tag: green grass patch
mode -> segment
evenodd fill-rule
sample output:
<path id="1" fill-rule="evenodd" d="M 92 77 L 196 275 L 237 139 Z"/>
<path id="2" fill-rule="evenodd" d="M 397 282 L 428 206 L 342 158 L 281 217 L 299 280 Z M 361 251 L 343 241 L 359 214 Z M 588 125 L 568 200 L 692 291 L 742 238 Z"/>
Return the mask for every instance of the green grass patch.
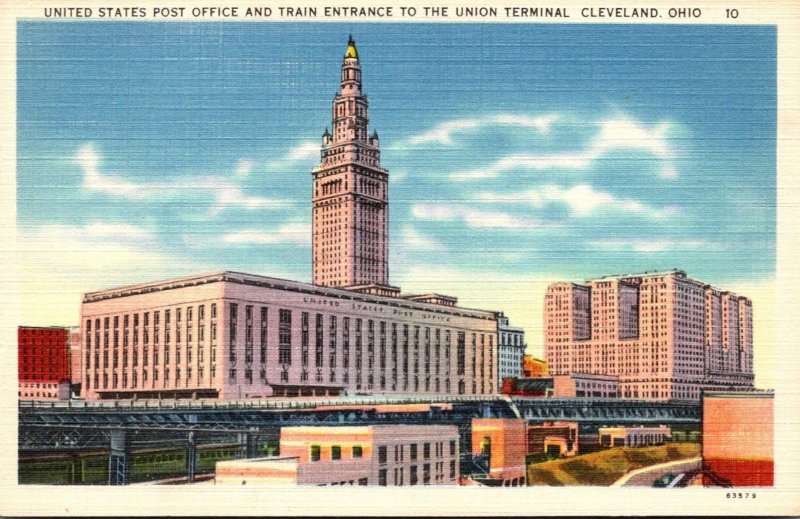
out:
<path id="1" fill-rule="evenodd" d="M 701 447 L 696 443 L 679 443 L 652 447 L 619 447 L 569 458 L 534 464 L 528 467 L 528 485 L 540 485 L 553 486 L 578 485 L 609 486 L 630 471 L 652 465 L 699 456 Z"/>

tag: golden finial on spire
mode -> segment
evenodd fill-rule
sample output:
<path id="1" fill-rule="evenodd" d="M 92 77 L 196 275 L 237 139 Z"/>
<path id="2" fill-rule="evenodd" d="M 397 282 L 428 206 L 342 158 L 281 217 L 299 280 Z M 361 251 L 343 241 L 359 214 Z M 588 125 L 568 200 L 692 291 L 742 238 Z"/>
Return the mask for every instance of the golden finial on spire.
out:
<path id="1" fill-rule="evenodd" d="M 352 37 L 352 35 L 349 35 L 348 46 L 344 58 L 353 58 L 358 59 L 358 54 L 355 42 Z"/>

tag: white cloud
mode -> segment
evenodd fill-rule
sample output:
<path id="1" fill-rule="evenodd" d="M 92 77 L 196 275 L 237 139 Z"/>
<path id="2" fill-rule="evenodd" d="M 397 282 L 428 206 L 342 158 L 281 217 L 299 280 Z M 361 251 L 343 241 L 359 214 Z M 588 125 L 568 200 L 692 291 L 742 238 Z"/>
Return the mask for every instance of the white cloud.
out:
<path id="1" fill-rule="evenodd" d="M 274 168 L 278 168 L 290 166 L 294 163 L 309 160 L 315 158 L 319 159 L 321 147 L 320 143 L 316 141 L 302 141 L 294 147 L 289 150 L 285 155 L 280 158 L 269 163 L 267 167 Z"/>
<path id="2" fill-rule="evenodd" d="M 74 158 L 75 162 L 83 169 L 84 174 L 83 185 L 91 191 L 99 192 L 113 196 L 136 199 L 142 199 L 150 196 L 145 186 L 127 181 L 118 175 L 110 174 L 101 174 L 99 167 L 101 163 L 101 158 L 99 154 L 91 144 L 87 144 L 78 149 Z M 153 185 L 150 189 L 155 190 L 160 186 Z"/>
<path id="3" fill-rule="evenodd" d="M 659 158 L 667 160 L 675 157 L 675 151 L 666 137 L 671 125 L 665 122 L 660 123 L 651 128 L 647 128 L 639 122 L 625 117 L 604 121 L 600 123 L 601 130 L 599 135 L 592 144 L 592 151 L 599 155 L 608 150 L 633 149 L 647 151 Z"/>
<path id="4" fill-rule="evenodd" d="M 667 251 L 708 250 L 718 251 L 727 248 L 722 244 L 711 242 L 704 240 L 678 240 L 660 238 L 656 239 L 609 240 L 599 240 L 587 242 L 589 246 L 603 250 L 618 251 L 631 251 L 645 253 L 655 253 Z"/>
<path id="5" fill-rule="evenodd" d="M 246 178 L 251 172 L 254 166 L 253 160 L 245 159 L 241 159 L 238 163 L 235 172 L 236 176 L 240 178 Z"/>
<path id="6" fill-rule="evenodd" d="M 287 243 L 294 244 L 309 245 L 311 241 L 311 229 L 309 224 L 303 223 L 288 223 L 272 231 L 266 231 L 259 229 L 251 229 L 236 231 L 225 234 L 221 237 L 221 241 L 228 244 L 237 245 L 270 244 L 280 244 Z"/>
<path id="7" fill-rule="evenodd" d="M 110 223 L 97 221 L 89 224 L 83 227 L 58 225 L 52 225 L 45 228 L 53 231 L 58 230 L 65 236 L 71 236 L 78 239 L 83 238 L 122 239 L 122 240 L 129 239 L 136 240 L 140 243 L 144 240 L 150 240 L 154 238 L 153 232 L 146 228 L 130 224 L 120 223 Z"/>
<path id="8" fill-rule="evenodd" d="M 445 246 L 434 239 L 430 237 L 423 235 L 410 225 L 405 225 L 401 231 L 401 249 L 408 249 L 415 252 L 422 251 L 438 252 L 446 250 Z"/>
<path id="9" fill-rule="evenodd" d="M 128 224 L 95 222 L 84 225 L 65 225 L 57 224 L 20 228 L 17 236 L 21 294 L 21 322 L 28 325 L 65 325 L 78 324 L 82 293 L 111 287 L 174 276 L 184 275 L 188 272 L 211 270 L 204 264 L 179 257 L 165 250 L 151 230 L 145 227 Z"/>
<path id="10" fill-rule="evenodd" d="M 457 219 L 460 214 L 459 208 L 460 206 L 456 204 L 449 205 L 441 204 L 415 204 L 412 208 L 412 214 L 417 218 L 426 220 L 445 221 L 451 221 Z"/>
<path id="11" fill-rule="evenodd" d="M 415 204 L 412 208 L 412 213 L 415 217 L 423 220 L 440 221 L 450 221 L 463 220 L 466 225 L 471 228 L 527 228 L 540 223 L 529 220 L 525 220 L 509 214 L 497 211 L 486 211 L 475 209 L 465 204 L 431 204 Z"/>
<path id="12" fill-rule="evenodd" d="M 541 355 L 543 321 L 542 317 L 544 297 L 548 284 L 561 280 L 561 276 L 545 272 L 534 274 L 515 274 L 503 272 L 493 272 L 489 268 L 476 272 L 425 264 L 400 264 L 393 267 L 393 283 L 401 287 L 404 293 L 423 293 L 436 292 L 458 297 L 458 306 L 504 312 L 509 318 L 512 325 L 524 328 L 530 353 Z"/>
<path id="13" fill-rule="evenodd" d="M 572 214 L 579 217 L 585 217 L 601 209 L 618 211 L 636 214 L 655 219 L 661 219 L 676 215 L 680 211 L 675 207 L 656 208 L 633 199 L 619 199 L 610 193 L 596 190 L 591 185 L 583 183 L 567 188 L 555 185 L 546 185 L 538 188 L 506 194 L 489 192 L 479 194 L 477 198 L 485 202 L 526 203 L 535 207 L 540 207 L 550 202 L 557 202 L 565 204 L 569 207 Z"/>
<path id="14" fill-rule="evenodd" d="M 471 118 L 459 119 L 443 122 L 427 132 L 411 136 L 407 139 L 407 143 L 411 145 L 428 144 L 453 145 L 453 135 L 471 130 L 481 129 L 490 126 L 519 126 L 536 129 L 543 134 L 548 133 L 553 122 L 558 118 L 554 115 L 534 117 L 512 114 L 496 114 L 477 118 Z"/>
<path id="15" fill-rule="evenodd" d="M 671 165 L 667 165 L 662 168 L 659 174 L 662 178 L 669 179 L 677 179 L 678 175 L 677 169 Z"/>
<path id="16" fill-rule="evenodd" d="M 667 133 L 672 126 L 668 123 L 663 122 L 649 128 L 637 121 L 625 117 L 598 122 L 599 131 L 586 148 L 575 152 L 549 155 L 517 154 L 504 157 L 485 167 L 453 172 L 448 176 L 451 180 L 466 181 L 496 177 L 505 172 L 518 169 L 542 170 L 559 168 L 573 170 L 586 170 L 605 154 L 617 150 L 632 150 L 646 152 L 663 161 L 671 161 L 677 154 L 667 138 Z M 672 179 L 677 178 L 677 171 L 669 162 L 661 170 L 660 177 Z"/>
<path id="17" fill-rule="evenodd" d="M 247 196 L 239 186 L 231 185 L 220 186 L 216 190 L 216 200 L 215 204 L 211 206 L 210 215 L 217 215 L 224 209 L 230 207 L 238 207 L 249 210 L 264 209 L 279 209 L 293 207 L 293 203 L 284 199 L 277 199 L 253 196 Z"/>
<path id="18" fill-rule="evenodd" d="M 291 207 L 292 203 L 283 199 L 276 199 L 245 195 L 239 185 L 224 176 L 186 176 L 168 181 L 135 183 L 126 180 L 120 175 L 101 172 L 102 157 L 92 144 L 86 144 L 77 150 L 74 159 L 84 172 L 84 186 L 91 191 L 102 193 L 109 196 L 137 200 L 172 197 L 189 193 L 206 194 L 214 198 L 216 202 L 211 206 L 210 214 L 215 215 L 229 207 L 238 207 L 249 210 L 262 209 L 277 209 Z M 237 165 L 233 175 L 240 178 L 246 177 L 253 168 L 253 163 L 248 159 L 241 159 Z"/>

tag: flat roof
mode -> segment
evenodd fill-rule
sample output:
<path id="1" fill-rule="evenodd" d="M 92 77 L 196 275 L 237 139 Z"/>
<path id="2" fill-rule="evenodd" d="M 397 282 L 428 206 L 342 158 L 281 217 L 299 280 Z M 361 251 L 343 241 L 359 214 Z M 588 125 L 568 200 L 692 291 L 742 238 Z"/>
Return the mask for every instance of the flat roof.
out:
<path id="1" fill-rule="evenodd" d="M 295 462 L 299 460 L 299 456 L 268 456 L 270 457 L 248 458 L 244 458 L 229 460 L 225 460 L 217 462 L 218 464 L 225 463 L 233 464 L 244 463 L 269 462 L 288 462 L 295 461 Z"/>
<path id="2" fill-rule="evenodd" d="M 702 394 L 703 398 L 774 398 L 774 389 L 749 389 L 745 390 L 704 390 Z"/>
<path id="3" fill-rule="evenodd" d="M 380 296 L 338 288 L 328 287 L 301 282 L 232 271 L 217 272 L 131 285 L 85 293 L 83 297 L 83 304 L 106 300 L 207 284 L 227 282 L 295 292 L 385 305 L 408 309 L 425 311 L 443 314 L 492 320 L 496 320 L 496 311 L 460 307 L 418 302 L 399 297 Z"/>
<path id="4" fill-rule="evenodd" d="M 639 273 L 617 274 L 608 275 L 586 281 L 600 280 L 623 279 L 635 277 L 652 277 L 666 275 L 679 275 L 686 276 L 685 271 L 675 268 L 676 269 L 661 270 L 647 271 Z"/>

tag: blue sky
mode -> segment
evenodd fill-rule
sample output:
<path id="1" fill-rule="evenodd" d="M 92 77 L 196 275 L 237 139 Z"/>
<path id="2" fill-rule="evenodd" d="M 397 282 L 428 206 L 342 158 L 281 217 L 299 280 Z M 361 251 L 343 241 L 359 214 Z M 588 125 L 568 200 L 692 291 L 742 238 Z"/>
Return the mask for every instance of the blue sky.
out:
<path id="1" fill-rule="evenodd" d="M 247 23 L 58 23 L 19 22 L 17 135 L 18 232 L 25 251 L 26 284 L 23 315 L 28 323 L 41 319 L 77 322 L 80 292 L 171 276 L 225 269 L 310 280 L 310 170 L 318 160 L 321 134 L 330 123 L 330 103 L 338 87 L 341 60 L 350 32 L 358 43 L 372 126 L 380 133 L 383 165 L 390 171 L 390 274 L 392 283 L 408 289 L 453 292 L 465 305 L 502 309 L 527 329 L 539 328 L 542 291 L 547 282 L 675 267 L 722 288 L 754 287 L 774 278 L 775 262 L 776 30 L 766 26 L 636 26 L 618 25 Z M 33 312 L 45 298 L 55 307 L 49 313 Z"/>

